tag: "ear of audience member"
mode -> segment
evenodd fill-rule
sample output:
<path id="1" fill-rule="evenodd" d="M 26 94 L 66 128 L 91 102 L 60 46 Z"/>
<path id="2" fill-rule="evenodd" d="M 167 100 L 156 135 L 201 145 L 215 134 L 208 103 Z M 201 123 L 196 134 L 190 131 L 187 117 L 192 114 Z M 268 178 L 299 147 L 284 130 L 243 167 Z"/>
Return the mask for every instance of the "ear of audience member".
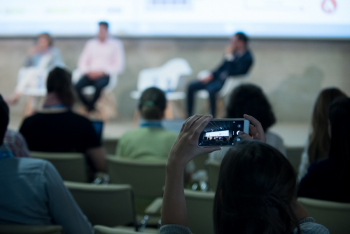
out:
<path id="1" fill-rule="evenodd" d="M 329 155 L 327 159 L 311 165 L 305 177 L 301 181 L 299 187 L 298 196 L 326 200 L 345 202 L 350 202 L 350 134 L 349 136 L 350 128 L 350 99 L 343 97 L 335 100 L 329 107 L 329 133 L 331 140 Z"/>

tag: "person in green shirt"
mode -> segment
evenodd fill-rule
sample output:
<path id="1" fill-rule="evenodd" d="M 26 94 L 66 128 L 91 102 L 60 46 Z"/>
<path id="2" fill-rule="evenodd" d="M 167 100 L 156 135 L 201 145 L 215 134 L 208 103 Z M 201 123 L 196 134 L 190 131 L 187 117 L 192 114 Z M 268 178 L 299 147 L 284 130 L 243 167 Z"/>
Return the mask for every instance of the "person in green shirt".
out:
<path id="1" fill-rule="evenodd" d="M 124 134 L 119 140 L 117 148 L 117 156 L 124 158 L 142 160 L 152 161 L 167 160 L 170 151 L 178 135 L 174 132 L 167 130 L 162 127 L 161 121 L 164 116 L 164 112 L 166 108 L 167 100 L 164 92 L 157 88 L 153 87 L 147 89 L 143 92 L 139 101 L 138 109 L 139 109 L 142 119 L 140 123 L 140 127 L 134 130 L 132 130 Z"/>

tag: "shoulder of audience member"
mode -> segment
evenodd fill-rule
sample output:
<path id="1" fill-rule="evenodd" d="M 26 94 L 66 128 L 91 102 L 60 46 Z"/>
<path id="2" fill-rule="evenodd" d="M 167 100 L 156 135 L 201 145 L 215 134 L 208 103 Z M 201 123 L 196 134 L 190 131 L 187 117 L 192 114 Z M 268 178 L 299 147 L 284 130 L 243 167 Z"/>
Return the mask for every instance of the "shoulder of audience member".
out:
<path id="1" fill-rule="evenodd" d="M 15 158 L 16 161 L 17 159 L 19 171 L 20 169 L 23 174 L 26 170 L 27 171 L 31 174 L 43 174 L 48 167 L 49 169 L 53 168 L 53 166 L 49 161 L 41 159 L 33 158 L 19 157 L 21 158 Z"/>
<path id="2" fill-rule="evenodd" d="M 308 173 L 317 172 L 317 173 L 320 172 L 320 173 L 323 172 L 328 171 L 333 163 L 333 161 L 329 158 L 323 160 L 322 161 L 316 162 L 310 165 L 309 170 L 308 168 Z"/>
<path id="3" fill-rule="evenodd" d="M 329 230 L 324 226 L 320 224 L 316 223 L 314 219 L 310 217 L 308 217 L 300 222 L 300 224 L 301 234 L 329 234 Z M 295 231 L 294 233 L 296 233 Z"/>
<path id="4" fill-rule="evenodd" d="M 84 123 L 88 123 L 91 124 L 91 121 L 87 118 L 86 117 L 79 114 L 75 113 L 72 111 L 70 111 L 71 116 L 78 121 L 80 121 Z"/>
<path id="5" fill-rule="evenodd" d="M 40 114 L 36 113 L 30 116 L 25 118 L 23 121 L 22 126 L 24 123 L 33 122 L 31 121 L 36 121 L 39 115 Z"/>

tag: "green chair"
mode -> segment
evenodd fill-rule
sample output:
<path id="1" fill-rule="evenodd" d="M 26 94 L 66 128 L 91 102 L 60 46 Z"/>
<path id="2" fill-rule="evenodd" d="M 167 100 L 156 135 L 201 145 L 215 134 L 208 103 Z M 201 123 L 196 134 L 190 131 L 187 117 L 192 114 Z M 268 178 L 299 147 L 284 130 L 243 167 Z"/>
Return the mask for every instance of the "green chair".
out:
<path id="1" fill-rule="evenodd" d="M 216 191 L 218 181 L 219 177 L 220 168 L 221 162 L 215 161 L 207 161 L 206 164 L 206 169 L 208 172 L 209 179 L 208 181 L 209 189 L 212 191 Z"/>
<path id="2" fill-rule="evenodd" d="M 4 224 L 0 225 L 0 234 L 63 234 L 63 231 L 62 226 L 54 225 L 41 226 L 21 225 L 2 225 Z"/>
<path id="3" fill-rule="evenodd" d="M 63 153 L 41 152 L 37 152 L 31 151 L 31 158 L 37 158 L 46 160 L 52 163 L 60 174 L 63 180 L 67 181 L 82 182 L 86 182 L 88 181 L 84 154 L 80 153 Z"/>
<path id="4" fill-rule="evenodd" d="M 118 184 L 131 184 L 134 190 L 135 197 L 141 197 L 153 199 L 163 196 L 162 195 L 163 188 L 165 184 L 165 174 L 166 160 L 157 162 L 153 162 L 136 160 L 126 159 L 118 157 L 113 157 L 111 156 L 107 158 L 108 167 L 108 171 L 110 178 L 111 183 Z"/>
<path id="5" fill-rule="evenodd" d="M 317 223 L 324 225 L 332 234 L 350 234 L 350 203 L 343 203 L 330 201 L 326 201 L 308 198 L 298 198 L 298 200 L 305 209 L 310 217 L 313 217 Z"/>
<path id="6" fill-rule="evenodd" d="M 136 211 L 138 215 L 138 220 L 141 220 L 142 225 L 140 229 L 144 229 L 148 225 L 157 226 L 160 218 L 160 212 L 149 212 L 149 205 L 156 199 L 163 196 L 163 188 L 165 184 L 165 175 L 166 161 L 168 160 L 153 162 L 127 159 L 114 156 L 107 157 L 108 171 L 110 178 L 110 182 L 114 184 L 130 184 L 134 190 Z"/>
<path id="7" fill-rule="evenodd" d="M 105 149 L 107 153 L 107 154 L 114 155 L 116 154 L 117 147 L 119 139 L 117 138 L 108 137 L 104 137 L 102 141 L 102 144 Z"/>
<path id="8" fill-rule="evenodd" d="M 215 193 L 213 192 L 208 192 L 194 191 L 186 189 L 184 191 L 185 195 L 187 210 L 187 214 L 189 227 L 193 233 L 204 234 L 214 234 L 213 215 L 213 208 Z"/>
<path id="9" fill-rule="evenodd" d="M 106 185 L 71 182 L 64 182 L 83 212 L 88 218 L 92 225 L 103 225 L 113 227 L 120 225 L 133 225 L 137 231 L 137 228 L 136 214 L 134 205 L 133 188 L 129 185 L 112 185 L 114 184 Z"/>

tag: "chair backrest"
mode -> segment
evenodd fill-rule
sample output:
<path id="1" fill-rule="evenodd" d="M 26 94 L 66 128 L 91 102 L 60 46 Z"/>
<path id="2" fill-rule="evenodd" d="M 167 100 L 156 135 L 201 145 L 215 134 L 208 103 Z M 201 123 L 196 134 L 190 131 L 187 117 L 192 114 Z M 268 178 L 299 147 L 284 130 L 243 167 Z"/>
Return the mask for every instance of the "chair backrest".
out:
<path id="1" fill-rule="evenodd" d="M 52 163 L 60 174 L 63 180 L 69 181 L 82 182 L 87 182 L 88 178 L 87 179 L 87 174 L 84 155 L 81 153 L 63 153 L 41 152 L 37 152 L 31 151 L 31 157 L 36 158 L 44 159 Z"/>
<path id="2" fill-rule="evenodd" d="M 159 86 L 162 90 L 167 91 L 175 91 L 179 86 L 181 77 L 186 76 L 192 74 L 192 70 L 189 64 L 186 59 L 180 58 L 174 58 L 168 61 L 160 67 L 160 75 Z"/>
<path id="3" fill-rule="evenodd" d="M 111 156 L 107 158 L 108 167 L 108 171 L 110 178 L 111 183 L 122 184 L 129 184 L 133 187 L 135 196 L 140 197 L 156 198 L 162 195 L 162 190 L 165 183 L 165 171 L 166 161 L 156 162 L 148 162 L 136 160 L 125 159 Z"/>
<path id="4" fill-rule="evenodd" d="M 156 68 L 143 69 L 139 75 L 137 88 L 141 92 L 150 87 L 157 87 L 165 91 L 171 90 L 172 91 L 176 90 L 179 87 L 180 79 L 183 76 L 189 75 L 193 72 L 189 64 L 185 59 L 181 58 L 173 58 L 161 66 Z"/>
<path id="5" fill-rule="evenodd" d="M 220 168 L 221 162 L 215 161 L 207 161 L 206 164 L 206 168 L 208 172 L 209 176 L 209 182 L 208 180 L 209 188 L 212 191 L 216 191 L 218 181 L 219 177 Z"/>
<path id="6" fill-rule="evenodd" d="M 89 220 L 94 225 L 103 225 L 113 227 L 113 226 L 133 224 L 136 228 L 136 215 L 132 187 L 129 185 L 104 185 L 70 182 L 65 181 L 65 186 L 69 189 L 75 200 Z"/>
<path id="7" fill-rule="evenodd" d="M 150 68 L 148 69 L 144 69 L 140 71 L 138 79 L 137 88 L 138 91 L 142 92 L 146 89 L 150 87 L 158 87 L 159 73 L 160 68 Z"/>
<path id="8" fill-rule="evenodd" d="M 138 234 L 141 232 L 136 232 L 123 229 L 119 228 L 112 228 L 99 225 L 96 225 L 94 226 L 95 234 Z M 147 234 L 146 232 L 142 232 L 142 233 Z"/>
<path id="9" fill-rule="evenodd" d="M 3 234 L 62 234 L 63 232 L 62 226 L 56 225 L 39 226 L 23 225 L 0 225 L 0 233 Z"/>
<path id="10" fill-rule="evenodd" d="M 301 204 L 306 210 L 309 216 L 314 218 L 316 222 L 323 225 L 333 234 L 346 234 L 350 233 L 350 203 L 344 203 L 328 201 L 306 198 L 298 198 L 298 200 Z"/>
<path id="11" fill-rule="evenodd" d="M 224 85 L 223 86 L 219 92 L 219 96 L 222 97 L 224 97 L 228 95 L 237 87 L 245 81 L 249 76 L 249 74 L 244 74 L 246 75 L 241 75 L 232 77 L 228 77 L 225 81 Z"/>
<path id="12" fill-rule="evenodd" d="M 186 189 L 184 190 L 186 201 L 187 211 L 188 223 L 192 233 L 209 234 L 214 234 L 213 215 L 213 208 L 215 193 L 213 192 L 208 192 L 194 191 Z"/>

